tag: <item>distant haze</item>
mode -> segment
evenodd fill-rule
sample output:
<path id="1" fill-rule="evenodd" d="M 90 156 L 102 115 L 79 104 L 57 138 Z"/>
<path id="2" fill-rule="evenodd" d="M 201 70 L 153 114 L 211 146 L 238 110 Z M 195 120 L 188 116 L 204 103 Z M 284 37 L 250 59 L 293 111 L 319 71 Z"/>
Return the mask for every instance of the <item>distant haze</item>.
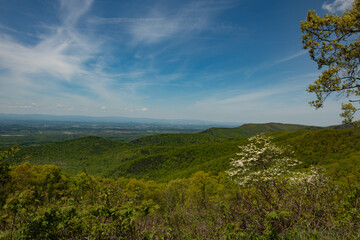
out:
<path id="1" fill-rule="evenodd" d="M 32 121 L 66 121 L 96 123 L 135 123 L 142 124 L 140 123 L 149 124 L 166 124 L 189 125 L 216 126 L 224 126 L 233 127 L 242 125 L 242 123 L 221 122 L 217 122 L 196 120 L 173 120 L 161 119 L 139 118 L 115 117 L 100 117 L 78 116 L 71 116 L 63 115 L 65 116 L 53 115 L 29 114 L 0 114 L 0 120 Z"/>

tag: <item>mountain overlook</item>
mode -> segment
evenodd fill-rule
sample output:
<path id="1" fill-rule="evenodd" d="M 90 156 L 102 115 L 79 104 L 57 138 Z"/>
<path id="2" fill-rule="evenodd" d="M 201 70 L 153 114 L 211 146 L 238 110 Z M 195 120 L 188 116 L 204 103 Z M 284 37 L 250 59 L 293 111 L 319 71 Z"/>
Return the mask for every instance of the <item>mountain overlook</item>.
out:
<path id="1" fill-rule="evenodd" d="M 29 229 L 28 239 L 38 239 L 39 234 L 48 231 L 45 227 L 50 226 L 50 230 L 56 232 L 58 228 L 71 229 L 77 234 L 82 228 L 77 227 L 81 218 L 81 226 L 101 226 L 94 231 L 113 223 L 115 233 L 119 229 L 118 237 L 142 227 L 146 231 L 145 223 L 152 221 L 150 225 L 157 229 L 159 221 L 169 225 L 173 235 L 173 226 L 178 226 L 178 232 L 182 233 L 185 229 L 203 225 L 205 218 L 210 229 L 215 225 L 225 224 L 224 230 L 233 233 L 235 224 L 252 221 L 252 226 L 258 226 L 259 220 L 252 220 L 255 216 L 263 222 L 259 232 L 263 231 L 269 222 L 277 221 L 275 227 L 292 218 L 295 225 L 301 219 L 308 219 L 308 224 L 318 221 L 320 213 L 321 221 L 329 221 L 334 218 L 343 220 L 343 213 L 351 214 L 346 225 L 351 225 L 358 216 L 358 178 L 360 170 L 360 130 L 355 128 L 343 129 L 323 128 L 270 123 L 268 124 L 249 124 L 231 129 L 220 129 L 221 137 L 206 133 L 178 133 L 144 136 L 130 142 L 120 142 L 95 136 L 84 137 L 35 146 L 20 146 L 21 150 L 13 157 L 24 162 L 17 162 L 18 166 L 12 166 L 7 187 L 0 190 L 14 189 L 14 195 L 0 195 L 0 199 L 5 205 L 2 209 L 11 215 L 2 214 L 10 231 L 7 236 L 11 236 L 11 225 L 15 218 L 26 219 L 27 225 L 19 221 L 19 228 Z M 289 145 L 295 155 L 289 157 L 298 163 L 285 170 L 305 177 L 294 184 L 290 178 L 282 179 L 288 175 L 275 175 L 280 179 L 274 184 L 255 181 L 255 184 L 262 184 L 258 189 L 256 185 L 248 187 L 241 185 L 226 173 L 232 165 L 232 158 L 239 158 L 236 154 L 247 148 L 249 143 L 253 146 L 259 143 L 240 136 L 252 136 L 261 131 L 272 137 L 271 147 L 266 149 L 272 153 L 263 155 L 265 147 L 260 144 L 251 150 L 263 160 L 276 164 L 283 160 L 272 156 L 273 150 L 268 149 L 285 149 Z M 252 239 L 252 227 L 249 235 L 239 237 L 235 239 Z M 27 211 L 40 208 L 39 214 L 35 216 Z M 148 239 L 159 239 L 169 234 L 154 238 L 151 231 Z M 290 234 L 288 239 L 308 239 L 311 237 L 297 238 Z M 325 168 L 324 174 L 316 175 L 323 170 L 311 166 Z M 129 239 L 144 239 L 133 234 Z M 321 213 L 325 209 L 335 216 Z M 272 205 L 274 210 L 263 210 Z M 7 211 L 9 205 L 15 212 Z M 104 239 L 100 232 L 97 238 Z M 204 239 L 213 239 L 208 234 Z M 105 239 L 120 239 L 107 236 Z M 265 239 L 272 239 L 269 233 Z M 60 239 L 47 236 L 43 238 Z M 84 229 L 85 234 L 91 230 Z M 233 235 L 228 234 L 230 240 Z M 265 189 L 266 199 L 263 194 Z M 35 236 L 34 229 L 38 232 Z"/>

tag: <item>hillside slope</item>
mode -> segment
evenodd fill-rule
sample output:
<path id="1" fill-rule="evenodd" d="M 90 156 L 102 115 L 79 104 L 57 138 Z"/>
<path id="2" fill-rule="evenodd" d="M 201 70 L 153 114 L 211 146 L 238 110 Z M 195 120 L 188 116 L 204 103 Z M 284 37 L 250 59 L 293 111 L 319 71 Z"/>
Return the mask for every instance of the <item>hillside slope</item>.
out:
<path id="1" fill-rule="evenodd" d="M 184 146 L 194 144 L 205 144 L 211 142 L 217 142 L 220 140 L 216 137 L 211 135 L 199 133 L 198 134 L 190 133 L 173 133 L 169 134 L 163 134 L 153 135 L 141 137 L 135 140 L 131 141 L 131 143 L 132 143 L 139 146 Z"/>
<path id="2" fill-rule="evenodd" d="M 72 174 L 84 171 L 90 174 L 109 177 L 128 177 L 141 178 L 163 182 L 182 177 L 187 177 L 200 170 L 215 174 L 229 169 L 229 161 L 239 150 L 238 146 L 248 143 L 245 138 L 222 138 L 200 133 L 198 134 L 166 134 L 144 137 L 130 143 L 121 143 L 96 137 L 87 137 L 39 146 L 23 147 L 18 156 L 31 155 L 27 160 L 35 164 L 55 164 Z M 338 174 L 344 171 L 360 171 L 360 131 L 356 129 L 322 129 L 320 130 L 305 130 L 274 132 L 270 133 L 278 144 L 289 145 L 295 150 L 296 157 L 303 162 L 302 168 L 312 165 L 320 165 L 328 168 L 329 174 Z M 269 131 L 275 129 L 278 124 L 271 127 L 266 127 Z M 280 126 L 284 128 L 290 126 Z"/>
<path id="3" fill-rule="evenodd" d="M 91 174 L 102 176 L 109 176 L 118 177 L 123 176 L 152 179 L 170 179 L 172 175 L 189 176 L 194 172 L 201 170 L 216 172 L 225 167 L 213 167 L 219 164 L 225 164 L 219 161 L 211 165 L 207 164 L 215 158 L 228 155 L 232 154 L 236 151 L 239 141 L 246 141 L 243 139 L 222 139 L 206 134 L 163 134 L 144 137 L 130 143 L 122 143 L 98 137 L 85 137 L 36 146 L 21 146 L 21 152 L 16 156 L 23 159 L 26 155 L 26 160 L 34 164 L 54 164 L 59 166 L 72 175 L 82 171 Z M 182 171 L 184 174 L 177 174 Z M 208 167 L 199 167 L 203 165 Z M 194 169 L 188 171 L 188 168 Z M 154 171 L 155 167 L 158 171 Z"/>
<path id="4" fill-rule="evenodd" d="M 110 162 L 114 158 L 114 154 L 121 154 L 125 157 L 134 155 L 136 152 L 132 150 L 128 153 L 129 145 L 98 137 L 90 136 L 89 137 L 85 137 L 36 146 L 22 146 L 20 152 L 16 157 L 24 158 L 28 161 L 34 164 L 54 164 L 60 166 L 67 172 L 74 174 L 82 171 L 94 174 L 101 174 L 102 171 L 111 165 Z"/>
<path id="5" fill-rule="evenodd" d="M 315 165 L 325 167 L 329 174 L 344 175 L 344 176 L 353 171 L 360 171 L 360 129 L 324 129 L 319 131 L 305 131 L 301 134 L 290 138 L 284 139 L 283 142 L 292 146 L 295 151 L 297 158 L 304 163 L 304 167 L 308 167 L 311 165 Z"/>
<path id="6" fill-rule="evenodd" d="M 246 144 L 246 139 L 234 138 L 232 139 L 219 139 L 219 141 L 214 142 L 210 142 L 206 144 L 192 144 L 184 146 L 169 146 L 156 153 L 150 153 L 134 159 L 120 163 L 117 167 L 105 174 L 108 176 L 118 177 L 122 176 L 164 181 L 182 177 L 190 177 L 194 172 L 201 171 L 210 172 L 216 174 L 229 168 L 229 158 L 234 157 L 239 145 Z M 148 149 L 143 147 L 143 150 Z"/>

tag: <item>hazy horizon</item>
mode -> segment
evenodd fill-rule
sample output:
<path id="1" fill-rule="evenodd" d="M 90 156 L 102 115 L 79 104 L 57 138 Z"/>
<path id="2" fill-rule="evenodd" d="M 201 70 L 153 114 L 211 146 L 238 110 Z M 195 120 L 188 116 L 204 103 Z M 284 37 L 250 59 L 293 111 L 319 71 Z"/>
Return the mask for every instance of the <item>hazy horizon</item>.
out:
<path id="1" fill-rule="evenodd" d="M 98 116 L 76 115 L 60 115 L 38 114 L 12 114 L 0 113 L 0 121 L 4 120 L 39 121 L 58 121 L 69 122 L 73 121 L 83 123 L 99 122 L 100 123 L 112 123 L 116 124 L 129 123 L 134 122 L 132 123 L 141 124 L 143 123 L 148 124 L 164 124 L 193 125 L 205 126 L 228 127 L 235 127 L 240 126 L 246 124 L 268 124 L 273 123 L 288 124 L 301 125 L 312 126 L 325 127 L 338 125 L 342 125 L 342 123 L 330 125 L 303 124 L 296 122 L 234 122 L 206 121 L 208 120 L 188 119 L 152 118 L 131 117 L 117 116 Z M 25 119 L 20 117 L 26 117 Z"/>

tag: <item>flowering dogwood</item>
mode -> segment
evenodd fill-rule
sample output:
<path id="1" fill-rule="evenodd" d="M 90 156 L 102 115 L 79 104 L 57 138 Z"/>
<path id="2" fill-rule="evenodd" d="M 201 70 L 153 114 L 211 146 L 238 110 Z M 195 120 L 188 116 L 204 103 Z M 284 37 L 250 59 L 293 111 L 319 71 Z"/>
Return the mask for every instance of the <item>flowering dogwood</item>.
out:
<path id="1" fill-rule="evenodd" d="M 301 162 L 291 156 L 294 154 L 286 147 L 281 147 L 274 144 L 271 137 L 269 137 L 264 134 L 259 134 L 248 139 L 249 143 L 243 146 L 239 146 L 241 151 L 237 154 L 240 158 L 232 158 L 230 164 L 233 167 L 226 173 L 239 184 L 244 186 L 253 184 L 257 182 L 272 182 L 279 177 L 283 177 L 290 182 L 296 183 L 299 182 L 306 182 L 311 181 L 316 177 L 315 170 L 311 173 L 304 173 L 292 171 L 291 168 L 297 165 L 301 164 Z"/>

